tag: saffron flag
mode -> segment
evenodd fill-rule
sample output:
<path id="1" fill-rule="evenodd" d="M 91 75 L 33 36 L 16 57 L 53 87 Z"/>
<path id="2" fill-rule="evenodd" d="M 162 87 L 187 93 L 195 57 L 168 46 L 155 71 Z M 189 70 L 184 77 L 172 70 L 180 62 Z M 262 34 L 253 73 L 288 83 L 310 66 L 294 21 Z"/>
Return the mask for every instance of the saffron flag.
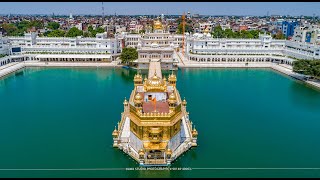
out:
<path id="1" fill-rule="evenodd" d="M 154 110 L 156 111 L 156 98 L 155 96 L 152 100 L 152 102 L 154 106 Z"/>

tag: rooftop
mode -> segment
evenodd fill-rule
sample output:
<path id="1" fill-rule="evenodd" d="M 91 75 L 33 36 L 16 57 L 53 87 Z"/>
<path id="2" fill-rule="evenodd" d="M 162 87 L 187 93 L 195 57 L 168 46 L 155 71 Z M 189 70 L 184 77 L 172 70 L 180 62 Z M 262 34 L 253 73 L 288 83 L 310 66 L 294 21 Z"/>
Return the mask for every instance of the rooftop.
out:
<path id="1" fill-rule="evenodd" d="M 169 106 L 168 102 L 163 102 L 157 101 L 155 105 L 154 106 L 153 102 L 149 101 L 150 102 L 143 102 L 143 112 L 146 113 L 154 112 L 154 110 L 155 110 L 160 113 L 169 113 Z"/>

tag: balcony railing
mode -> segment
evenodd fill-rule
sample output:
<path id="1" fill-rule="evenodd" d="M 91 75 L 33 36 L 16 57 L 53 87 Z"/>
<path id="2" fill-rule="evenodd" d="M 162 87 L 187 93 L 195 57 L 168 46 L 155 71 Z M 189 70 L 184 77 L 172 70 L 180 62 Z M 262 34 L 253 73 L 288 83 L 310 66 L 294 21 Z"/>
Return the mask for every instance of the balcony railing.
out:
<path id="1" fill-rule="evenodd" d="M 143 164 L 145 164 L 154 165 L 152 164 L 157 165 L 162 164 L 166 164 L 166 162 L 164 158 L 160 158 L 162 159 L 145 159 L 145 163 Z"/>
<path id="2" fill-rule="evenodd" d="M 141 120 L 151 120 L 155 119 L 160 120 L 168 120 L 168 121 L 173 119 L 181 113 L 181 104 L 180 104 L 177 106 L 176 106 L 174 111 L 167 113 L 163 113 L 155 112 L 145 113 L 138 111 L 137 110 L 131 103 L 130 105 L 130 113 L 134 114 L 136 116 Z"/>

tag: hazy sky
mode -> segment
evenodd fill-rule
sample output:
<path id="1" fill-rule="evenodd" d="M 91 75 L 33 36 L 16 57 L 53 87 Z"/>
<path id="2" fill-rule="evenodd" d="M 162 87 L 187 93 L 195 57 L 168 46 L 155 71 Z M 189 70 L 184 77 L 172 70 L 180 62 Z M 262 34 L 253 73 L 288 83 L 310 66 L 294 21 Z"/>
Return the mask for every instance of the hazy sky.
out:
<path id="1" fill-rule="evenodd" d="M 190 10 L 191 14 L 198 13 L 202 15 L 266 15 L 269 10 L 269 15 L 306 15 L 311 16 L 315 13 L 316 17 L 320 15 L 320 2 L 146 2 L 104 2 L 105 15 L 113 14 L 115 13 L 122 15 L 149 14 L 181 14 Z M 71 13 L 75 15 L 80 14 L 96 14 L 101 15 L 102 13 L 101 2 L 0 2 L 0 14 L 53 14 L 51 13 L 60 14 L 67 14 Z"/>

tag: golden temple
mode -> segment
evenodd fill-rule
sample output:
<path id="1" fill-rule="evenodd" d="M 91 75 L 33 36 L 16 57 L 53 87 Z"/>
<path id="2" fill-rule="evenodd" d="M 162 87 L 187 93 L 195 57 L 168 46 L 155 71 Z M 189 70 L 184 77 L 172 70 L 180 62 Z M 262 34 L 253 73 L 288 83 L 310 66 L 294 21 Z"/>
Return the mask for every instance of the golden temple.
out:
<path id="1" fill-rule="evenodd" d="M 168 165 L 185 151 L 192 147 L 197 146 L 197 140 L 198 132 L 194 127 L 192 130 L 192 123 L 189 119 L 189 114 L 186 110 L 187 103 L 185 99 L 181 100 L 179 92 L 176 87 L 177 80 L 176 75 L 172 73 L 167 78 L 162 76 L 159 62 L 150 62 L 149 69 L 149 76 L 143 79 L 142 75 L 138 73 L 134 76 L 134 88 L 128 101 L 124 99 L 124 111 L 121 120 L 115 129 L 112 134 L 114 142 L 113 146 L 122 150 L 138 161 L 142 165 L 150 165 L 155 166 L 164 165 Z"/>

